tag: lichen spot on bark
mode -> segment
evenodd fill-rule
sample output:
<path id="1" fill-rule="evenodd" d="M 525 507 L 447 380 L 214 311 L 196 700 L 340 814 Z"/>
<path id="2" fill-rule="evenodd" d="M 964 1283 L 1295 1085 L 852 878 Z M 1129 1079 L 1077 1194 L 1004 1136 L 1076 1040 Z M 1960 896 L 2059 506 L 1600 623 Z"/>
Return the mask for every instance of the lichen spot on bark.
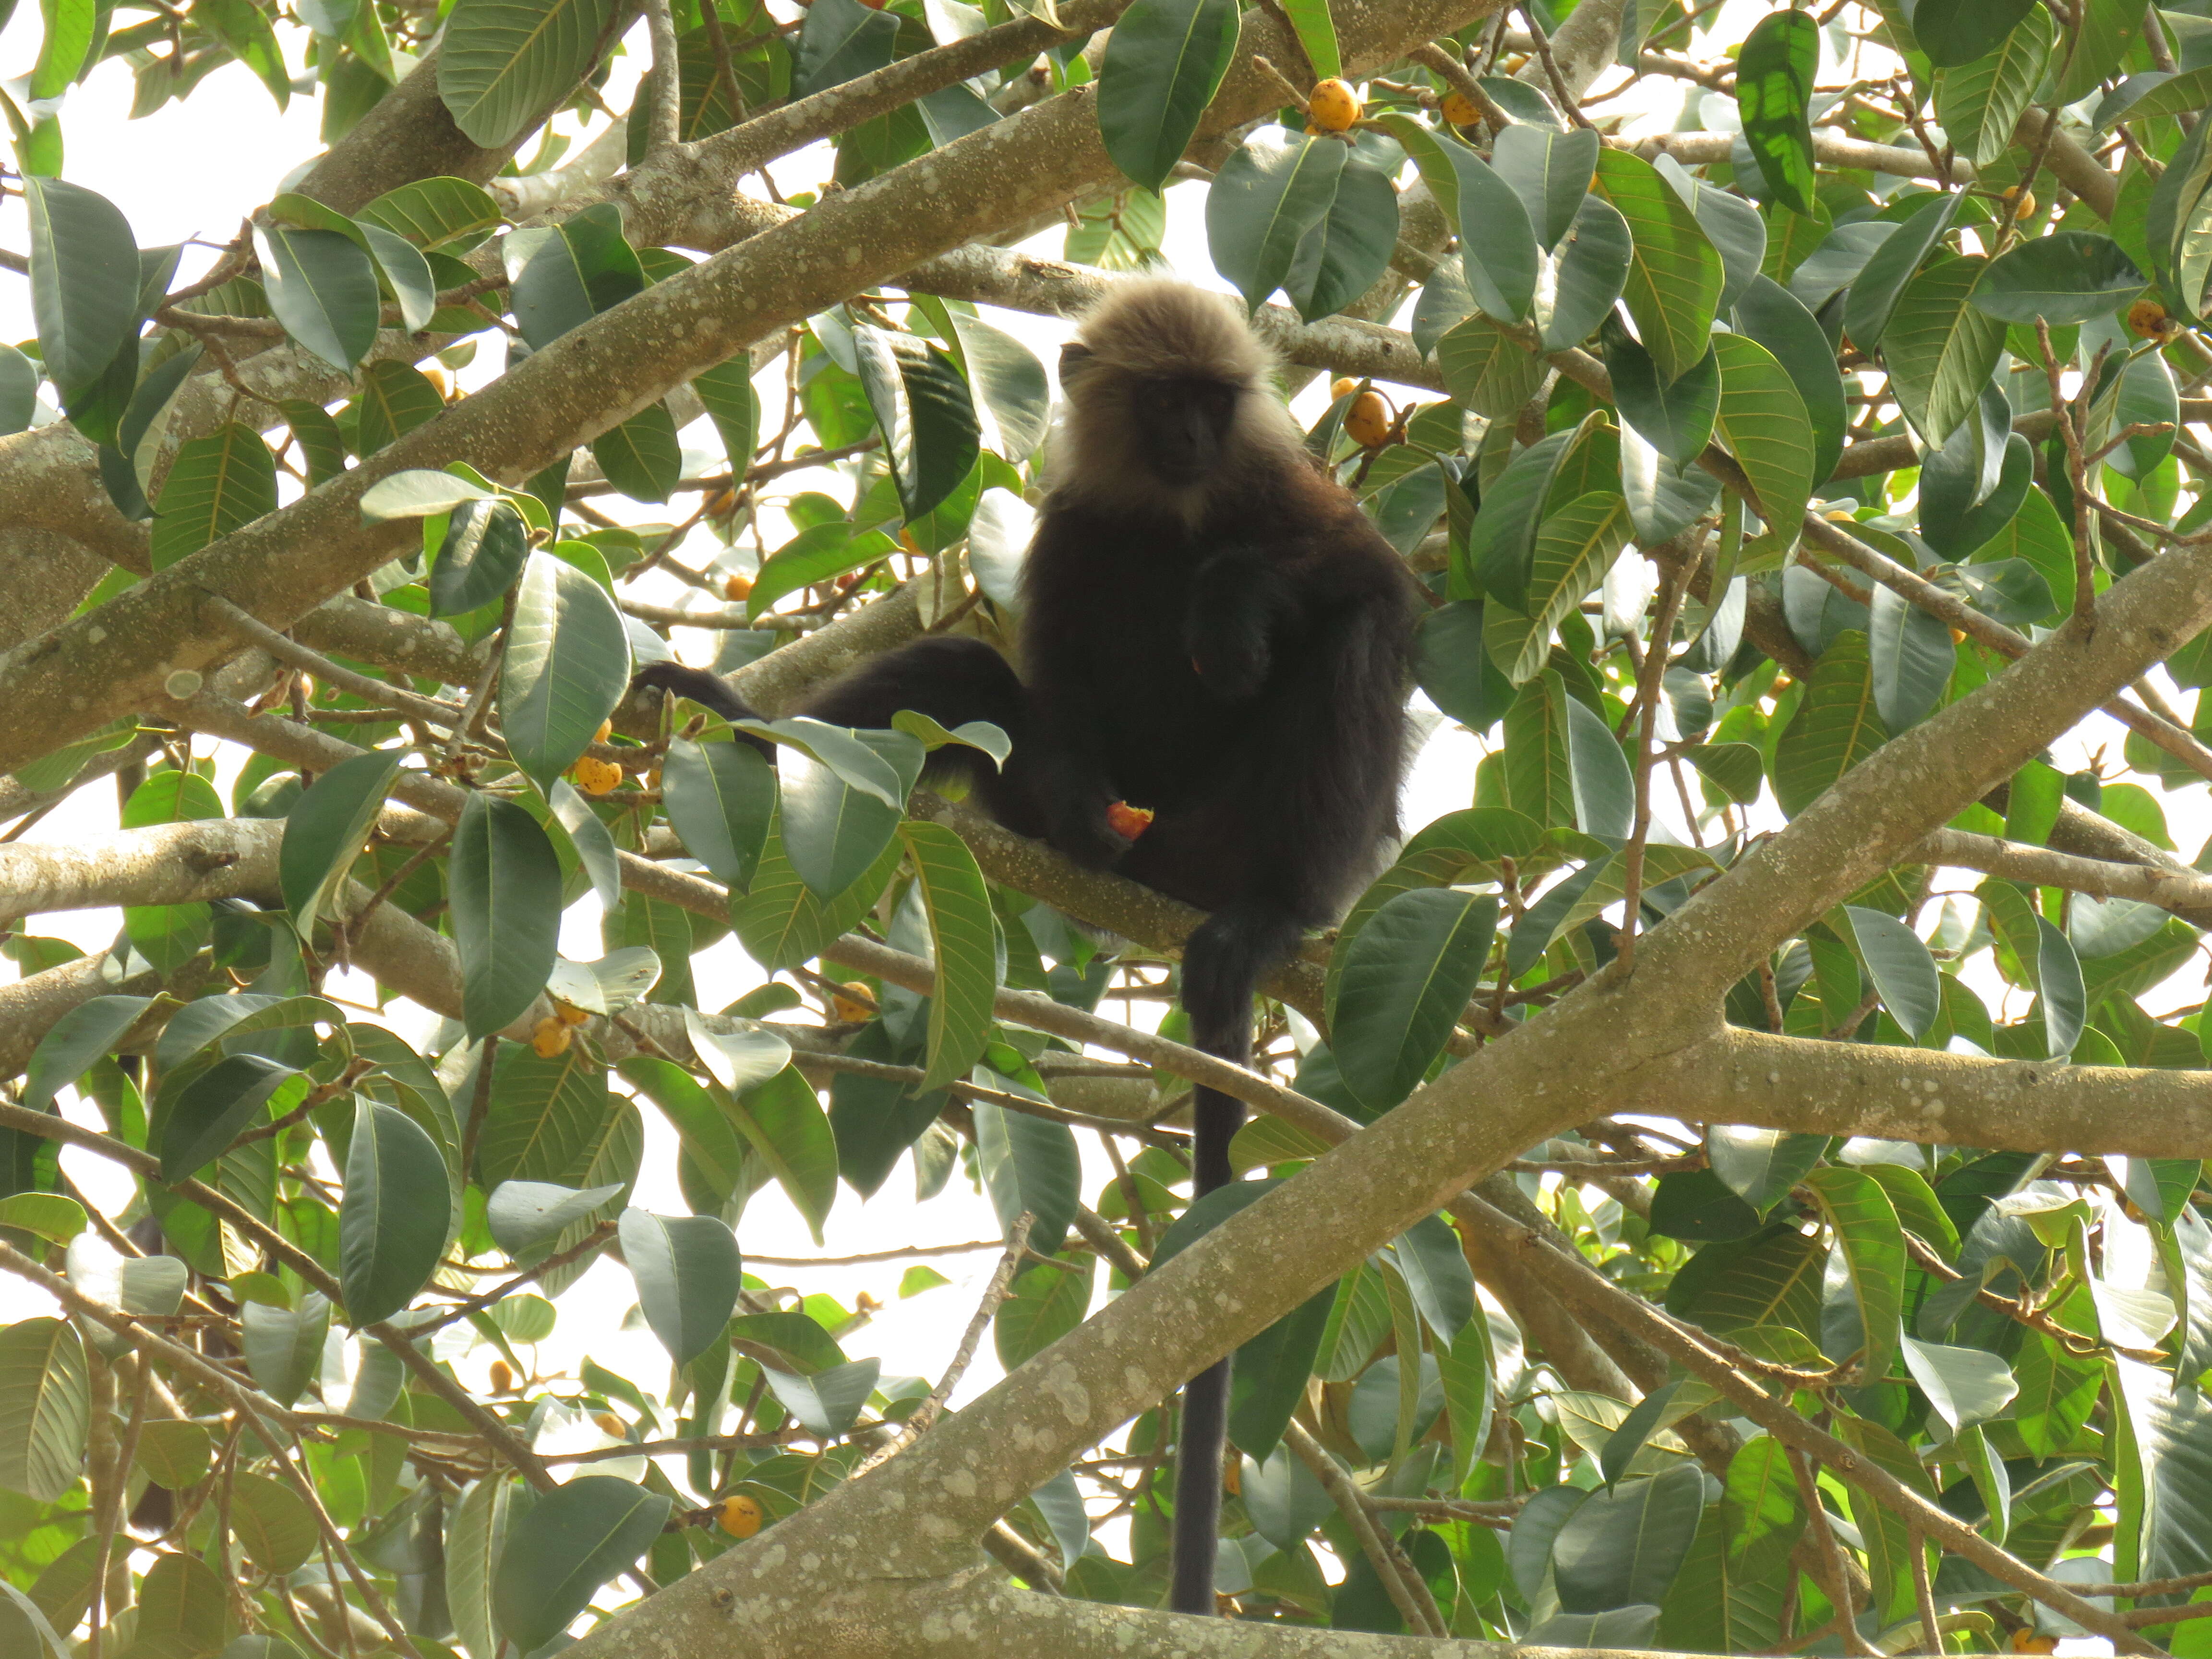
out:
<path id="1" fill-rule="evenodd" d="M 949 1472 L 945 1478 L 944 1486 L 948 1493 L 957 1498 L 970 1498 L 975 1495 L 978 1489 L 975 1474 L 970 1468 L 958 1468 Z"/>
<path id="2" fill-rule="evenodd" d="M 1089 1420 L 1091 1408 L 1087 1389 L 1084 1387 L 1075 1366 L 1063 1360 L 1049 1367 L 1042 1383 L 1043 1390 L 1060 1403 L 1063 1414 L 1071 1425 L 1081 1425 Z"/>

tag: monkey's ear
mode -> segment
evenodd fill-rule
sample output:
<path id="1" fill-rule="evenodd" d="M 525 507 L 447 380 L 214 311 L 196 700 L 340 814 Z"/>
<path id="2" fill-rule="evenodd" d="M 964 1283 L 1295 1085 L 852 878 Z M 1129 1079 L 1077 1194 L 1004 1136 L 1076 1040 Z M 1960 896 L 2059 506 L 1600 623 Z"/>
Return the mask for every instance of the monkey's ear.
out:
<path id="1" fill-rule="evenodd" d="M 1079 342 L 1072 340 L 1063 344 L 1060 350 L 1059 365 L 1060 376 L 1064 380 L 1090 362 L 1094 355 L 1091 348 Z"/>

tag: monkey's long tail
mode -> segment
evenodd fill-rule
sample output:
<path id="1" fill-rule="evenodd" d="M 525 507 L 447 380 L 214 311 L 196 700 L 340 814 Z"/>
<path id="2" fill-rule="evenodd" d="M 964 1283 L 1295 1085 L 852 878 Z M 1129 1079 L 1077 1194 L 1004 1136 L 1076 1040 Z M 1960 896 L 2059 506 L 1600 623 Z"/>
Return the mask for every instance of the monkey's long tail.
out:
<path id="1" fill-rule="evenodd" d="M 1192 1021 L 1194 1046 L 1242 1066 L 1250 1063 L 1253 1036 L 1252 999 L 1258 980 L 1293 949 L 1302 931 L 1296 919 L 1278 911 L 1219 910 L 1190 938 L 1184 957 L 1183 1002 Z M 1214 1588 L 1232 1361 L 1225 1356 L 1188 1382 L 1183 1391 L 1178 1443 L 1170 1608 L 1177 1612 L 1211 1615 L 1218 1611 Z M 1198 1086 L 1194 1091 L 1194 1199 L 1231 1183 L 1231 1145 L 1246 1115 L 1243 1103 L 1218 1091 Z"/>

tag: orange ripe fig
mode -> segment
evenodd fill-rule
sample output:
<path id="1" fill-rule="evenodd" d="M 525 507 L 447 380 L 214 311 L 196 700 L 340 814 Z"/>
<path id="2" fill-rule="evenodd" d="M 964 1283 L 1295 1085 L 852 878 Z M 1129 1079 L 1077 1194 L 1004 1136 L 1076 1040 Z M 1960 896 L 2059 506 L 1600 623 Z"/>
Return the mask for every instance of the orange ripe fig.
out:
<path id="1" fill-rule="evenodd" d="M 515 1385 L 513 1370 L 502 1360 L 494 1359 L 489 1368 L 489 1382 L 492 1392 L 501 1394 L 511 1392 Z"/>
<path id="2" fill-rule="evenodd" d="M 2131 331 L 2145 340 L 2162 337 L 2170 329 L 2170 317 L 2163 307 L 2157 300 L 2144 298 L 2131 304 L 2126 313 L 2126 321 Z"/>
<path id="3" fill-rule="evenodd" d="M 554 1003 L 555 1017 L 563 1024 L 572 1027 L 585 1024 L 592 1016 L 588 1012 L 574 1005 L 556 1000 Z"/>
<path id="4" fill-rule="evenodd" d="M 1358 382 L 1352 377 L 1345 376 L 1335 379 L 1331 385 L 1330 396 L 1333 402 L 1348 396 L 1357 389 Z"/>
<path id="5" fill-rule="evenodd" d="M 1461 93 L 1454 92 L 1446 94 L 1441 101 L 1440 112 L 1446 122 L 1455 127 L 1469 127 L 1478 125 L 1481 118 L 1480 112 L 1474 103 Z"/>
<path id="6" fill-rule="evenodd" d="M 1131 841 L 1141 836 L 1155 818 L 1153 809 L 1134 806 L 1118 799 L 1107 806 L 1106 814 L 1109 825 L 1116 833 Z"/>
<path id="7" fill-rule="evenodd" d="M 2037 207 L 2037 200 L 2032 191 L 2025 190 L 2021 185 L 2014 185 L 2002 191 L 2000 198 L 2011 205 L 2011 216 L 2016 220 L 2026 220 L 2033 215 Z"/>
<path id="8" fill-rule="evenodd" d="M 1358 396 L 1345 416 L 1344 428 L 1354 441 L 1367 448 L 1379 447 L 1389 441 L 1392 435 L 1393 418 L 1388 404 L 1381 394 L 1370 389 Z"/>
<path id="9" fill-rule="evenodd" d="M 532 1047 L 539 1058 L 556 1058 L 568 1049 L 572 1041 L 572 1029 L 556 1017 L 542 1020 L 532 1029 Z"/>
<path id="10" fill-rule="evenodd" d="M 832 995 L 832 1012 L 840 1022 L 863 1023 L 873 1017 L 873 994 L 865 981 L 846 981 L 840 988 L 843 991 L 855 993 L 857 996 Z"/>
<path id="11" fill-rule="evenodd" d="M 627 1429 L 622 1419 L 611 1412 L 600 1412 L 593 1415 L 592 1419 L 596 1425 L 611 1437 L 619 1439 L 627 1438 Z"/>
<path id="12" fill-rule="evenodd" d="M 732 573 L 723 582 L 723 590 L 726 599 L 733 602 L 741 602 L 748 598 L 753 587 L 753 578 L 742 573 Z"/>
<path id="13" fill-rule="evenodd" d="M 1310 96 L 1308 114 L 1312 124 L 1325 132 L 1345 131 L 1362 117 L 1362 103 L 1352 86 L 1340 79 L 1330 78 L 1318 83 Z"/>
<path id="14" fill-rule="evenodd" d="M 760 1529 L 763 1517 L 760 1504 L 750 1496 L 737 1495 L 726 1499 L 721 1508 L 717 1524 L 728 1535 L 741 1540 L 751 1537 Z"/>
<path id="15" fill-rule="evenodd" d="M 604 796 L 619 786 L 623 778 L 622 767 L 612 762 L 603 761 L 586 756 L 579 759 L 572 767 L 570 775 L 577 785 L 589 795 Z"/>

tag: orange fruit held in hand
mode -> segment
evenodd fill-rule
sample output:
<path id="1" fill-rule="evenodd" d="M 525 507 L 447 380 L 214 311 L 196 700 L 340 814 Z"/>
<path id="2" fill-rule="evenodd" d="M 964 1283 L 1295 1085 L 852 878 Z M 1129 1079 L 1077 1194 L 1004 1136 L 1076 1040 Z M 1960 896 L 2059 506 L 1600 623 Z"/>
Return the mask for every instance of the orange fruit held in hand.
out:
<path id="1" fill-rule="evenodd" d="M 1133 841 L 1141 836 L 1154 819 L 1155 814 L 1152 809 L 1134 806 L 1121 801 L 1115 801 L 1107 807 L 1106 815 L 1109 827 L 1127 839 Z"/>
<path id="2" fill-rule="evenodd" d="M 1348 129 L 1362 117 L 1362 105 L 1358 95 L 1350 84 L 1340 79 L 1330 78 L 1319 82 L 1310 97 L 1308 112 L 1310 122 L 1325 132 L 1340 132 Z"/>

